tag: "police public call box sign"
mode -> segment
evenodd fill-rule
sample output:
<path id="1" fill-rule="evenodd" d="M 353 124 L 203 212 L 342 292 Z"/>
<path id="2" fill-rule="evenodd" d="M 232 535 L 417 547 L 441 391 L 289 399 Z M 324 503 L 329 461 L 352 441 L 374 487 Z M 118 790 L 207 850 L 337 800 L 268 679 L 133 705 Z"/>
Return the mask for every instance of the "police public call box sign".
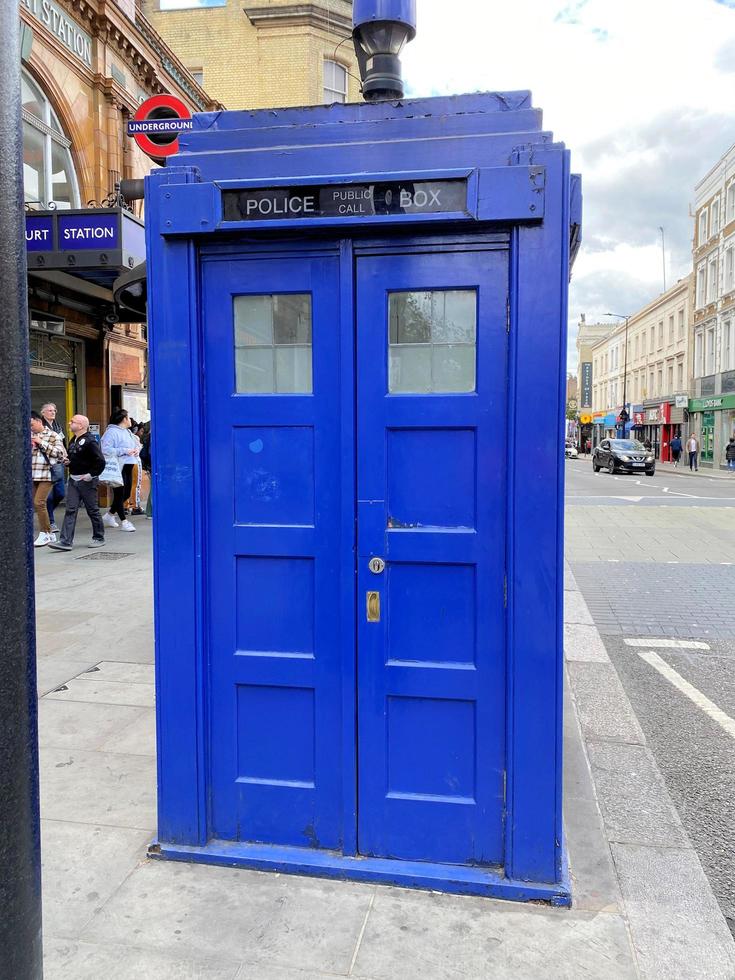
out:
<path id="1" fill-rule="evenodd" d="M 375 183 L 330 184 L 319 186 L 279 187 L 244 189 L 222 192 L 223 221 L 254 221 L 314 218 L 345 218 L 445 213 L 452 214 L 467 212 L 467 182 L 464 178 L 443 180 L 391 181 Z"/>

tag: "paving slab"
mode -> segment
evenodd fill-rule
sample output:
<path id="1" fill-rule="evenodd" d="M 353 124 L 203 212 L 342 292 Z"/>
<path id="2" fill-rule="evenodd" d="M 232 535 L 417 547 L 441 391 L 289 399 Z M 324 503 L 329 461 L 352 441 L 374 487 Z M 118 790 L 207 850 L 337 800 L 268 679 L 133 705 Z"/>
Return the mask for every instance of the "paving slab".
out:
<path id="1" fill-rule="evenodd" d="M 597 629 L 593 626 L 576 623 L 564 623 L 564 656 L 569 661 L 607 663 L 611 662 Z"/>
<path id="2" fill-rule="evenodd" d="M 612 851 L 629 920 L 634 937 L 638 962 L 643 980 L 732 980 L 735 975 L 735 945 L 695 852 L 691 849 L 659 848 L 630 844 L 612 844 Z"/>
<path id="3" fill-rule="evenodd" d="M 582 732 L 585 739 L 606 740 L 639 744 L 644 744 L 645 738 L 615 669 L 611 663 L 567 663 L 567 670 L 580 721 Z"/>
<path id="4" fill-rule="evenodd" d="M 151 835 L 145 831 L 42 820 L 43 893 L 43 932 L 59 937 L 76 938 L 95 910 L 109 898 L 140 860 L 145 860 L 146 849 Z"/>
<path id="5" fill-rule="evenodd" d="M 491 977 L 495 980 L 534 980 L 551 976 L 557 980 L 632 980 L 636 978 L 625 924 L 621 915 L 525 907 L 502 902 L 391 889 L 378 889 L 353 970 L 354 977 L 395 980 L 397 973 L 396 955 L 399 949 L 401 980 L 414 980 Z"/>
<path id="6" fill-rule="evenodd" d="M 131 944 L 180 956 L 229 959 L 342 974 L 347 974 L 376 886 L 190 864 L 151 861 L 131 874 L 114 896 L 90 921 L 80 938 L 100 944 Z"/>
<path id="7" fill-rule="evenodd" d="M 40 750 L 41 815 L 50 819 L 97 825 L 134 828 L 153 832 L 156 822 L 156 787 L 155 760 L 141 755 L 125 755 L 108 752 L 82 750 L 75 748 L 46 747 Z"/>
<path id="8" fill-rule="evenodd" d="M 153 686 L 146 684 L 99 680 L 94 675 L 88 678 L 80 677 L 74 678 L 47 695 L 50 700 L 92 702 L 144 707 L 153 707 L 155 699 Z"/>
<path id="9" fill-rule="evenodd" d="M 101 661 L 88 671 L 81 675 L 81 679 L 88 680 L 98 680 L 124 683 L 153 685 L 155 681 L 155 672 L 153 664 L 127 663 L 121 659 L 116 661 Z"/>
<path id="10" fill-rule="evenodd" d="M 141 949 L 130 946 L 102 946 L 92 943 L 74 941 L 48 936 L 44 941 L 44 980 L 232 980 L 239 975 L 240 964 L 174 957 L 159 952 Z M 252 974 L 241 974 L 253 978 L 258 975 Z"/>
<path id="11" fill-rule="evenodd" d="M 82 659 L 69 659 L 63 656 L 37 657 L 37 688 L 39 697 L 43 697 L 49 693 L 78 675 L 94 664 L 94 658 Z M 62 650 L 63 655 L 68 651 Z"/>
<path id="12" fill-rule="evenodd" d="M 580 592 L 570 591 L 564 592 L 564 623 L 582 624 L 592 626 L 594 623 L 588 608 Z"/>
<path id="13" fill-rule="evenodd" d="M 129 726 L 136 728 L 142 726 L 147 712 L 153 713 L 152 709 L 121 705 L 62 701 L 49 696 L 40 700 L 38 707 L 39 715 L 39 743 L 42 747 L 75 748 L 92 750 L 105 748 L 106 741 L 110 739 L 112 745 L 118 745 L 121 734 L 128 731 Z"/>
<path id="14" fill-rule="evenodd" d="M 652 754 L 646 746 L 637 745 L 590 742 L 587 747 L 597 794 L 609 841 L 659 846 L 690 847 L 689 842 Z"/>
<path id="15" fill-rule="evenodd" d="M 111 736 L 99 746 L 100 750 L 108 752 L 156 757 L 156 723 L 155 710 L 151 708 L 138 708 L 139 715 L 125 727 L 121 728 L 115 735 Z"/>

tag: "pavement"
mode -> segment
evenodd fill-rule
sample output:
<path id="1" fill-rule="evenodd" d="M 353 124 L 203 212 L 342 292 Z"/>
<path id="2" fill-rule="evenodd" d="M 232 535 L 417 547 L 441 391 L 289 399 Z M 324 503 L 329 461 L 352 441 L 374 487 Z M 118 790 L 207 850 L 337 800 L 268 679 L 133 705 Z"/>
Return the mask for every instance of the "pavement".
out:
<path id="1" fill-rule="evenodd" d="M 731 980 L 735 975 L 735 946 L 694 846 L 673 804 L 648 740 L 571 569 L 565 576 L 567 680 L 565 726 L 565 823 L 573 890 L 573 908 L 562 909 L 372 885 L 149 860 L 145 855 L 155 829 L 155 756 L 150 523 L 136 517 L 136 534 L 109 530 L 105 549 L 87 550 L 88 523 L 80 517 L 76 548 L 68 554 L 41 549 L 36 553 L 44 904 L 45 978 L 112 980 L 205 980 L 311 980 L 328 977 L 354 977 L 366 980 L 469 978 L 644 980 Z"/>

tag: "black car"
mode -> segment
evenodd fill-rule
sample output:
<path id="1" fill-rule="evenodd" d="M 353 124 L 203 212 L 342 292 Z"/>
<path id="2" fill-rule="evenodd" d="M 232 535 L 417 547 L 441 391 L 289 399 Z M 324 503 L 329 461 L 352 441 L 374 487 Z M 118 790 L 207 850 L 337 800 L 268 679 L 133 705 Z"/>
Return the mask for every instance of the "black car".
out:
<path id="1" fill-rule="evenodd" d="M 653 452 L 645 448 L 643 444 L 634 439 L 605 439 L 595 448 L 592 459 L 593 472 L 598 472 L 602 469 L 606 469 L 611 474 L 619 471 L 629 473 L 640 473 L 645 472 L 645 476 L 653 476 L 655 472 L 655 456 Z"/>

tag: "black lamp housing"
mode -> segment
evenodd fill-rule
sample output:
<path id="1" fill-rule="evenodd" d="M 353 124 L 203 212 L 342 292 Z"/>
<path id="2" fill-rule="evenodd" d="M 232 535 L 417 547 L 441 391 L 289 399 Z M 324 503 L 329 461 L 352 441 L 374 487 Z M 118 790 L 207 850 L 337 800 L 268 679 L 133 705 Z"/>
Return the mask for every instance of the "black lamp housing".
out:
<path id="1" fill-rule="evenodd" d="M 363 96 L 366 101 L 389 101 L 403 98 L 404 92 L 399 54 L 405 45 L 416 36 L 416 0 L 354 0 L 353 11 L 353 39 L 363 86 Z"/>

